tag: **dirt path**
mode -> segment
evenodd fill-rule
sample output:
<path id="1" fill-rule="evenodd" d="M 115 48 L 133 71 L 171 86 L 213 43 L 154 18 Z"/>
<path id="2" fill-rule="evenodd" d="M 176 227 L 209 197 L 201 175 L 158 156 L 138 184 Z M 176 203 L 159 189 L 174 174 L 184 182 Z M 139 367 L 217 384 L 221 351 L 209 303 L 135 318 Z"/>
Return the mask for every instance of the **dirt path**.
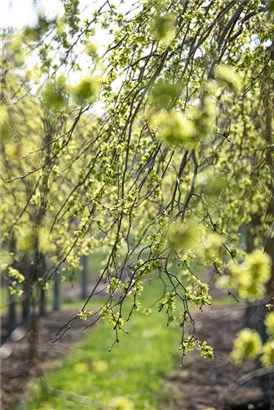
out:
<path id="1" fill-rule="evenodd" d="M 52 345 L 54 335 L 66 321 L 75 315 L 75 310 L 65 310 L 57 312 L 51 313 L 47 316 L 43 318 L 39 318 L 39 333 L 37 349 L 37 360 L 30 360 L 29 355 L 28 339 L 29 335 L 27 333 L 20 342 L 10 341 L 4 344 L 6 352 L 8 356 L 6 359 L 2 359 L 1 368 L 1 409 L 7 409 L 23 400 L 26 392 L 28 383 L 35 378 L 42 377 L 44 368 L 52 363 L 55 359 L 60 359 L 68 354 L 76 343 L 83 339 L 89 330 L 83 331 L 83 322 L 77 318 L 72 328 L 57 342 Z"/>
<path id="2" fill-rule="evenodd" d="M 203 359 L 197 354 L 187 356 L 183 364 L 183 369 L 176 369 L 165 381 L 165 389 L 170 398 L 162 405 L 161 410 L 221 410 L 230 408 L 236 405 L 242 405 L 241 409 L 256 409 L 263 408 L 264 397 L 260 382 L 263 379 L 254 378 L 255 363 L 246 363 L 240 368 L 235 367 L 232 363 L 229 355 L 233 345 L 233 340 L 238 330 L 243 327 L 243 315 L 244 311 L 243 306 L 231 305 L 230 306 L 210 307 L 197 315 L 196 319 L 198 334 L 201 340 L 205 340 L 214 347 L 215 355 L 215 360 L 210 361 Z M 249 382 L 243 383 L 243 377 L 252 379 Z M 250 403 L 249 407 L 245 407 L 246 403 Z"/>

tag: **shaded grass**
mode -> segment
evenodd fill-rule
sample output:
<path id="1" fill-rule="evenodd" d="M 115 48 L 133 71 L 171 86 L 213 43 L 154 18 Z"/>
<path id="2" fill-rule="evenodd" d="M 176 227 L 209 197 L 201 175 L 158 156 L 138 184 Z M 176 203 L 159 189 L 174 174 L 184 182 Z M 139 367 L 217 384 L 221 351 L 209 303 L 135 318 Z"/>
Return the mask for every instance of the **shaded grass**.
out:
<path id="1" fill-rule="evenodd" d="M 7 312 L 8 302 L 8 287 L 6 286 L 1 286 L 0 293 L 0 314 L 2 315 Z"/>

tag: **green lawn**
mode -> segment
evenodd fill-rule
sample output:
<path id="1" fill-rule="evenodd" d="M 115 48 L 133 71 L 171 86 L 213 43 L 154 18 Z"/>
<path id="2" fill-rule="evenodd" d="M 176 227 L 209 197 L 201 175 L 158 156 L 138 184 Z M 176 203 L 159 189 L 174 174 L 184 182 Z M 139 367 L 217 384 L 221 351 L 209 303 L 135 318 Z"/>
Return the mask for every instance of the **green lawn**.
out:
<path id="1" fill-rule="evenodd" d="M 121 334 L 120 344 L 115 345 L 111 353 L 107 352 L 115 337 L 109 324 L 103 321 L 86 337 L 85 341 L 75 346 L 73 353 L 63 360 L 57 363 L 55 370 L 48 374 L 43 385 L 36 385 L 30 394 L 30 401 L 22 408 L 37 410 L 64 410 L 75 409 L 77 405 L 82 409 L 99 409 L 134 410 L 156 409 L 159 402 L 163 397 L 161 384 L 163 379 L 175 365 L 179 363 L 179 350 L 180 332 L 179 328 L 165 326 L 166 320 L 165 314 L 158 314 L 158 302 L 152 308 L 152 312 L 148 315 L 142 312 L 143 308 L 150 307 L 152 301 L 157 299 L 162 294 L 161 283 L 156 279 L 148 284 L 142 298 L 142 307 L 141 312 L 136 313 L 124 327 L 130 334 Z"/>

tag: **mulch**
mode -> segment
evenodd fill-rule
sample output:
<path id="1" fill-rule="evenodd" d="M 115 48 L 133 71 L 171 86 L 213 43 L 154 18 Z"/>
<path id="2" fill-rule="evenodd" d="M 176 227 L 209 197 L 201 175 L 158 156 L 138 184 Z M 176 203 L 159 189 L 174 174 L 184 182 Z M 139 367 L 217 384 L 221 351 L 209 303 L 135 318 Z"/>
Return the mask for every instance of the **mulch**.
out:
<path id="1" fill-rule="evenodd" d="M 215 359 L 211 361 L 201 358 L 198 353 L 189 353 L 184 359 L 182 369 L 177 369 L 165 380 L 164 387 L 168 397 L 161 409 L 176 410 L 201 410 L 254 409 L 269 409 L 268 399 L 269 375 L 258 377 L 260 373 L 265 373 L 264 369 L 258 370 L 256 363 L 246 362 L 242 367 L 235 367 L 231 360 L 230 355 L 233 345 L 233 341 L 238 331 L 244 327 L 244 305 L 236 305 L 209 307 L 196 315 L 196 327 L 200 340 L 206 340 L 214 349 Z"/>

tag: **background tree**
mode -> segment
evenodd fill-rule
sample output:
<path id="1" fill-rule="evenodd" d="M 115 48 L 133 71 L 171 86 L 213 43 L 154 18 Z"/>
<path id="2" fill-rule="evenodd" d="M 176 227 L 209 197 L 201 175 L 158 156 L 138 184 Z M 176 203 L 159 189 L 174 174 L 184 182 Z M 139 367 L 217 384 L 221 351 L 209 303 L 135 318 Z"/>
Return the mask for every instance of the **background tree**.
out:
<path id="1" fill-rule="evenodd" d="M 38 100 L 56 115 L 54 132 L 50 131 L 50 153 L 46 154 L 48 142 L 42 144 L 43 157 L 34 170 L 19 179 L 26 182 L 30 176 L 40 175 L 41 181 L 36 188 L 40 196 L 34 232 L 46 217 L 43 208 L 48 194 L 44 184 L 55 186 L 58 201 L 51 201 L 51 214 L 54 218 L 48 233 L 57 245 L 52 266 L 45 276 L 49 279 L 66 265 L 76 267 L 88 243 L 88 249 L 102 249 L 107 256 L 97 284 L 87 299 L 79 314 L 91 327 L 100 317 L 107 318 L 114 326 L 117 342 L 126 318 L 123 308 L 124 299 L 133 295 L 132 312 L 139 309 L 138 297 L 148 277 L 156 273 L 163 282 L 163 296 L 159 308 L 167 313 L 168 323 L 176 321 L 175 306 L 179 304 L 183 354 L 197 346 L 203 356 L 212 357 L 212 349 L 197 339 L 195 324 L 189 307 L 191 303 L 199 307 L 210 304 L 209 286 L 200 279 L 200 273 L 205 267 L 214 269 L 220 283 L 228 292 L 250 300 L 266 297 L 272 310 L 273 286 L 272 236 L 273 216 L 273 170 L 272 163 L 273 141 L 273 78 L 273 48 L 271 36 L 273 29 L 271 2 L 249 0 L 245 1 L 142 1 L 124 11 L 119 4 L 104 3 L 88 20 L 82 21 L 78 1 L 72 0 L 64 4 L 64 16 L 56 22 L 47 23 L 42 17 L 36 30 L 27 29 L 28 49 L 39 55 L 41 66 L 38 81 Z M 250 223 L 255 215 L 259 223 L 251 227 L 255 250 L 247 254 L 240 246 L 239 232 Z M 101 282 L 106 283 L 109 298 L 96 312 L 89 312 L 88 304 Z M 94 32 L 100 26 L 111 35 L 111 43 L 103 53 L 97 53 L 94 43 Z M 263 363 L 273 365 L 273 348 L 270 342 L 264 348 Z M 101 102 L 104 114 L 99 116 L 95 110 L 95 101 Z M 77 315 L 60 330 L 59 337 L 71 326 Z M 60 169 L 66 169 L 59 178 L 53 177 Z M 68 81 L 72 72 L 75 82 Z M 56 128 L 63 136 L 57 137 Z M 118 289 L 122 294 L 115 298 Z M 272 312 L 266 322 L 271 322 Z M 260 345 L 255 353 L 261 353 Z"/>

